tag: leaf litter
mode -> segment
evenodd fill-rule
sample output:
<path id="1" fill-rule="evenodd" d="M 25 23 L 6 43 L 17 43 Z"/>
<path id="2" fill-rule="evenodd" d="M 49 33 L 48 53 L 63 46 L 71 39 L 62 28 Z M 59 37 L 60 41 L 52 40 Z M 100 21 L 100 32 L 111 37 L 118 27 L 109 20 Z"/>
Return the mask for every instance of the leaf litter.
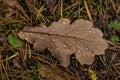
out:
<path id="1" fill-rule="evenodd" d="M 106 41 L 102 38 L 103 36 L 102 32 L 99 29 L 95 28 L 92 27 L 92 23 L 86 20 L 80 19 L 77 20 L 70 24 L 70 20 L 65 18 L 63 18 L 57 21 L 58 22 L 54 22 L 48 27 L 40 27 L 42 26 L 36 27 L 28 27 L 30 26 L 24 27 L 24 29 L 18 34 L 21 39 L 25 39 L 26 40 L 32 44 L 33 44 L 34 49 L 38 51 L 44 51 L 45 48 L 49 48 L 50 51 L 55 58 L 59 60 L 60 64 L 64 67 L 68 67 L 70 64 L 70 55 L 75 53 L 76 58 L 82 65 L 84 64 L 88 64 L 88 65 L 92 64 L 94 60 L 94 56 L 96 55 L 100 55 L 105 53 L 105 51 L 108 47 L 108 45 Z"/>
<path id="2" fill-rule="evenodd" d="M 63 71 L 56 67 L 54 67 L 50 68 L 52 67 L 47 65 L 45 66 L 46 65 L 41 65 L 39 69 L 38 68 L 38 73 L 41 74 L 42 78 L 46 78 L 46 80 L 76 80 L 80 78 L 74 76 L 74 75 L 67 72 L 63 70 Z"/>

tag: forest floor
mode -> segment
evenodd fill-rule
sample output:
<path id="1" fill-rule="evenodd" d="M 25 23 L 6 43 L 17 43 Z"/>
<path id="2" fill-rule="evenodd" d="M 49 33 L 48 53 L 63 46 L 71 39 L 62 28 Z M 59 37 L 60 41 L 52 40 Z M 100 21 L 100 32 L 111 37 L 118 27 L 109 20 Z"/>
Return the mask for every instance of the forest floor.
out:
<path id="1" fill-rule="evenodd" d="M 0 80 L 120 80 L 120 0 L 0 0 Z M 35 51 L 30 43 L 24 40 L 21 40 L 17 34 L 25 27 L 23 26 L 39 26 L 40 23 L 44 24 L 48 26 L 54 21 L 57 21 L 62 18 L 67 18 L 71 20 L 71 21 L 75 21 L 77 19 L 83 19 L 91 21 L 93 23 L 93 27 L 98 28 L 103 32 L 104 37 L 103 37 L 107 42 L 109 46 L 108 48 L 103 55 L 95 56 L 95 59 L 92 65 L 81 65 L 75 58 L 73 54 L 71 58 L 70 66 L 66 68 L 60 65 L 59 61 L 54 57 L 50 53 L 49 49 L 45 49 L 43 52 Z"/>

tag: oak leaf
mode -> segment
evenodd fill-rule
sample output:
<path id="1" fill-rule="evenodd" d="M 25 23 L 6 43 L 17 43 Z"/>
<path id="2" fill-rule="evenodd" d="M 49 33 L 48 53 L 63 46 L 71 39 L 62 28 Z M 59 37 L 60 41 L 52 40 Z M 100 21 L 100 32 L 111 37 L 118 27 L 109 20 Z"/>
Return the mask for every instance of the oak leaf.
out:
<path id="1" fill-rule="evenodd" d="M 74 53 L 75 53 L 76 59 L 82 64 L 92 64 L 94 60 L 94 56 L 96 55 L 100 55 L 105 53 L 105 49 L 107 49 L 108 45 L 106 41 L 102 38 L 103 36 L 102 32 L 99 29 L 95 28 L 92 27 L 92 23 L 88 21 L 83 19 L 79 19 L 70 24 L 70 20 L 68 19 L 63 18 L 56 22 L 54 22 L 48 27 L 47 27 L 44 25 L 37 27 L 24 27 L 24 29 L 17 35 L 19 35 L 21 39 L 25 39 L 26 40 L 32 44 L 33 44 L 35 50 L 43 51 L 45 48 L 49 48 L 49 49 L 53 56 L 57 58 L 62 66 L 67 67 L 70 63 L 70 55 Z"/>

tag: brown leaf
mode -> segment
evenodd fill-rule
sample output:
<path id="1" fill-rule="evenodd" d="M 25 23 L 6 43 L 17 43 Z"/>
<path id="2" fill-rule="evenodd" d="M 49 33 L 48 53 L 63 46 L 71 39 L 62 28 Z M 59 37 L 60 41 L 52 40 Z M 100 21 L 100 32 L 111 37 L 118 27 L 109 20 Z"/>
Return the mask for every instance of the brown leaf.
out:
<path id="1" fill-rule="evenodd" d="M 56 67 L 54 67 L 52 68 L 51 66 L 41 65 L 38 70 L 38 73 L 42 76 L 40 77 L 46 78 L 46 80 L 79 80 L 77 78 L 79 77 L 75 77 L 75 76 L 71 74 L 66 71 L 60 69 Z M 75 79 L 75 78 L 76 78 L 77 79 Z"/>
<path id="2" fill-rule="evenodd" d="M 67 67 L 70 63 L 70 55 L 74 53 L 75 53 L 76 57 L 77 60 L 82 64 L 92 64 L 92 63 L 94 60 L 94 56 L 97 55 L 104 54 L 104 50 L 107 49 L 108 45 L 106 41 L 102 38 L 103 36 L 102 32 L 99 29 L 95 28 L 92 27 L 92 23 L 86 20 L 80 19 L 79 19 L 75 21 L 71 24 L 69 19 L 68 19 L 63 18 L 56 22 L 54 22 L 48 27 L 41 27 L 43 28 L 37 27 L 24 27 L 24 29 L 17 35 L 19 35 L 21 39 L 25 39 L 26 40 L 32 44 L 34 45 L 34 49 L 36 50 L 40 50 L 41 51 L 45 49 L 45 48 L 49 48 L 53 56 L 54 56 L 59 60 L 61 65 L 65 67 Z"/>

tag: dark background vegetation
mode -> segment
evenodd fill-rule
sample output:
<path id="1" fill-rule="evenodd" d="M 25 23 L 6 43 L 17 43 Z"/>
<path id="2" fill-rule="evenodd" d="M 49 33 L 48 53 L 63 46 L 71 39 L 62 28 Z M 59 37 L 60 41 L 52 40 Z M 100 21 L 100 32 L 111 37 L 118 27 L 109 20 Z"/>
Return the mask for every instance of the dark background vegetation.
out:
<path id="1" fill-rule="evenodd" d="M 0 0 L 0 80 L 54 80 L 105 80 L 120 80 L 120 0 Z M 104 35 L 104 39 L 108 42 L 109 46 L 104 55 L 96 56 L 95 57 L 94 63 L 91 65 L 80 65 L 76 59 L 75 59 L 73 54 L 71 57 L 71 65 L 67 68 L 63 68 L 63 67 L 59 65 L 59 61 L 52 56 L 51 57 L 51 53 L 47 49 L 43 52 L 36 52 L 32 47 L 32 45 L 27 42 L 20 39 L 17 34 L 25 26 L 39 26 L 40 23 L 44 24 L 48 26 L 49 25 L 54 21 L 56 21 L 60 19 L 61 18 L 68 18 L 72 21 L 73 21 L 77 19 L 84 19 L 89 20 L 93 23 L 93 27 L 97 27 L 97 28 L 101 29 Z"/>

